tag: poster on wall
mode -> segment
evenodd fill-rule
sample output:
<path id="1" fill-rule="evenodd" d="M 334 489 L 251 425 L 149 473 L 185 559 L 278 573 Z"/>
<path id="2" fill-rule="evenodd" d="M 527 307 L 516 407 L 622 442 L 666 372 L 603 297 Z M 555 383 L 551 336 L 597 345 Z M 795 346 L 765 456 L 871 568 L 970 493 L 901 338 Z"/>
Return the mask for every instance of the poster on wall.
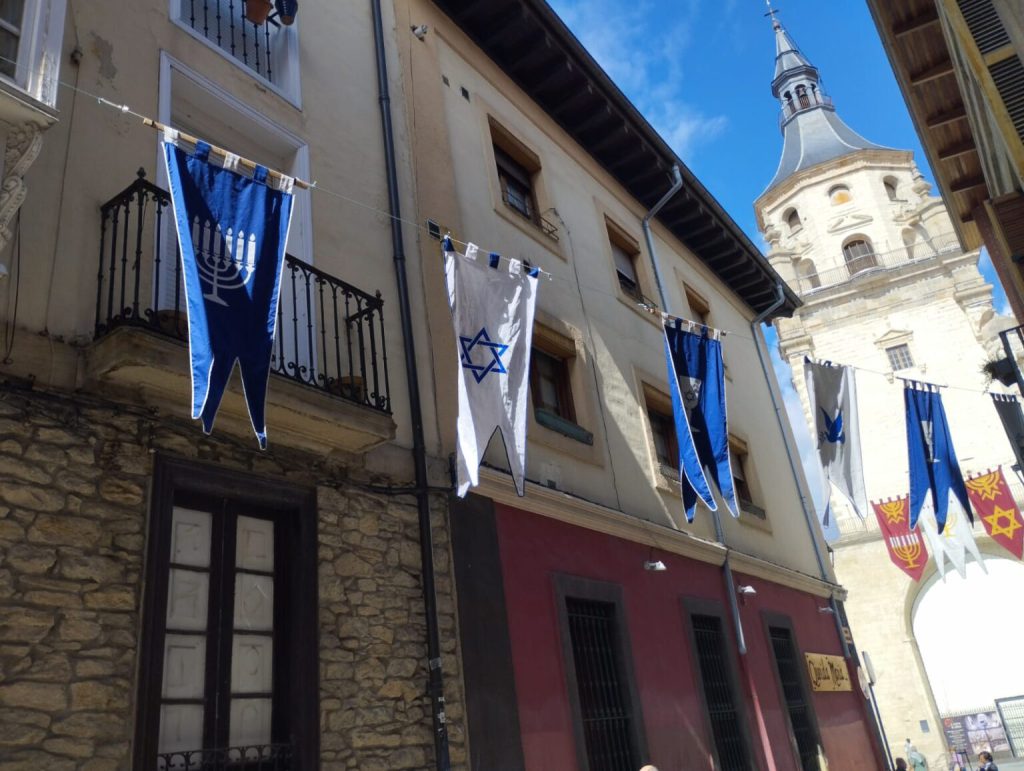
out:
<path id="1" fill-rule="evenodd" d="M 986 751 L 995 754 L 1010 751 L 1010 746 L 997 711 L 992 710 L 942 718 L 947 745 L 951 749 L 967 749 L 972 757 L 976 757 L 979 752 Z"/>

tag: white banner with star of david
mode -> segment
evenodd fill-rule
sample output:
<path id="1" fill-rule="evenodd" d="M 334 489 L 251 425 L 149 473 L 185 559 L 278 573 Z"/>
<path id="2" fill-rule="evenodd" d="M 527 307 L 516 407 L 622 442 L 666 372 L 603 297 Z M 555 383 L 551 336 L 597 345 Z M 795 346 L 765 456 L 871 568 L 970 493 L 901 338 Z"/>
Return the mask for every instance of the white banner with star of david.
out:
<path id="1" fill-rule="evenodd" d="M 537 269 L 525 271 L 521 262 L 481 252 L 474 244 L 467 244 L 465 255 L 456 253 L 450 238 L 443 241 L 446 281 L 459 357 L 457 443 L 457 495 L 462 498 L 471 486 L 477 486 L 479 465 L 495 428 L 499 431 L 506 450 L 510 470 L 518 495 L 524 495 L 530 353 L 537 289 Z"/>

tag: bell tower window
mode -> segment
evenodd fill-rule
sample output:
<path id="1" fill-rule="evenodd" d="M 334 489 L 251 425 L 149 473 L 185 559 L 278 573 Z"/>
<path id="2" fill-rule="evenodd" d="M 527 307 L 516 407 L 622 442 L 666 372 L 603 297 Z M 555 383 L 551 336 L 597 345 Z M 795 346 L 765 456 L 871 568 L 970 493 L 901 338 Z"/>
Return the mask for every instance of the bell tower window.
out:
<path id="1" fill-rule="evenodd" d="M 845 204 L 852 200 L 852 196 L 849 189 L 846 185 L 835 185 L 828 191 L 828 195 L 831 205 L 835 206 Z"/>
<path id="2" fill-rule="evenodd" d="M 800 109 L 810 108 L 810 100 L 807 94 L 806 86 L 802 84 L 797 86 L 795 90 Z"/>
<path id="3" fill-rule="evenodd" d="M 872 246 L 868 240 L 861 238 L 856 238 L 847 242 L 843 247 L 844 258 L 851 276 L 872 268 L 877 267 L 877 259 Z"/>
<path id="4" fill-rule="evenodd" d="M 802 223 L 798 212 L 795 208 L 789 210 L 785 217 L 785 219 L 790 235 L 794 234 L 802 230 Z"/>

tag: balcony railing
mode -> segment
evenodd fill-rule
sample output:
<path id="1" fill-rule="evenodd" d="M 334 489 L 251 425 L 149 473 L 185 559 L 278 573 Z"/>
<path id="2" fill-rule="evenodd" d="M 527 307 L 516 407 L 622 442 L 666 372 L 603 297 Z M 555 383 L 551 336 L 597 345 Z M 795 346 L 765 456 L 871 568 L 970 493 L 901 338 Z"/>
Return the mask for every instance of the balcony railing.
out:
<path id="1" fill-rule="evenodd" d="M 790 102 L 786 103 L 779 114 L 779 121 L 780 129 L 791 118 L 799 113 L 816 107 L 823 106 L 829 108 L 833 108 L 833 102 L 830 97 L 818 94 L 816 91 L 808 94 L 802 98 L 798 97 L 791 99 Z"/>
<path id="2" fill-rule="evenodd" d="M 503 191 L 502 195 L 502 199 L 505 205 L 519 216 L 532 223 L 555 242 L 559 241 L 558 227 L 533 209 L 529 204 L 525 205 L 518 199 L 511 197 L 507 191 Z"/>
<path id="3" fill-rule="evenodd" d="M 956 234 L 944 234 L 900 248 L 884 252 L 873 252 L 846 259 L 843 265 L 831 269 L 800 275 L 796 277 L 798 294 L 805 295 L 842 284 L 858 276 L 876 271 L 889 270 L 924 261 L 939 255 L 962 251 Z"/>
<path id="4" fill-rule="evenodd" d="M 291 744 L 268 744 L 264 745 L 242 746 L 225 748 L 167 752 L 158 755 L 155 771 L 291 771 L 293 755 Z"/>
<path id="5" fill-rule="evenodd" d="M 274 11 L 262 24 L 256 24 L 245 17 L 245 0 L 179 0 L 178 20 L 271 83 L 276 83 L 275 74 L 278 70 L 276 58 L 279 49 L 277 37 L 283 31 Z"/>
<path id="6" fill-rule="evenodd" d="M 389 378 L 380 292 L 371 295 L 297 258 L 286 256 L 271 367 L 274 374 L 385 413 L 390 413 Z M 133 183 L 101 207 L 101 225 L 96 297 L 95 336 L 97 340 L 120 326 L 138 327 L 180 341 L 188 341 L 188 327 L 180 258 L 169 193 L 147 181 L 142 169 Z"/>

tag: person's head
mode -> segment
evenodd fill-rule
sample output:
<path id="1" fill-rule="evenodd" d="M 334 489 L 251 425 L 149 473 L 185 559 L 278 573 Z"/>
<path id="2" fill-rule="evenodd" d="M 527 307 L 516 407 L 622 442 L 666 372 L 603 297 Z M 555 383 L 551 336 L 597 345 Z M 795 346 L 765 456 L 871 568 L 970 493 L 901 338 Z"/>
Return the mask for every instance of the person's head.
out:
<path id="1" fill-rule="evenodd" d="M 896 771 L 907 771 L 908 768 L 906 760 L 901 757 L 897 757 L 895 760 Z"/>
<path id="2" fill-rule="evenodd" d="M 980 761 L 985 763 L 992 762 L 993 758 L 992 753 L 985 751 L 981 751 L 978 756 Z"/>
<path id="3" fill-rule="evenodd" d="M 655 766 L 651 765 L 646 765 L 639 770 L 641 771 L 658 771 L 658 770 Z"/>

